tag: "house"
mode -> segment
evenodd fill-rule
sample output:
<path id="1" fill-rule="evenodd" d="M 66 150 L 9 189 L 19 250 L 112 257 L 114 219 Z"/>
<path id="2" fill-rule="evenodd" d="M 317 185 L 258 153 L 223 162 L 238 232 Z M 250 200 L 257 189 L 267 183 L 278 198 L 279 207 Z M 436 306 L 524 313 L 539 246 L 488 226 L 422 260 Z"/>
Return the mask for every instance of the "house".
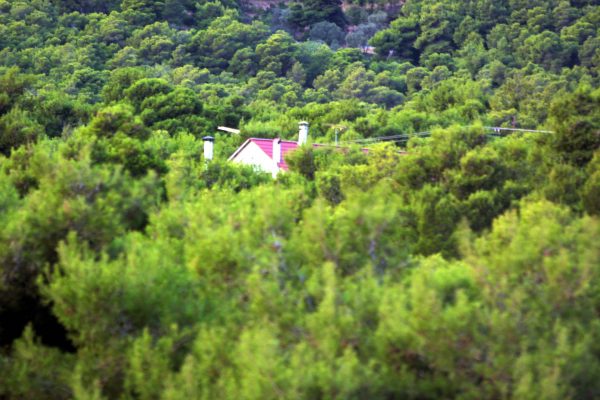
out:
<path id="1" fill-rule="evenodd" d="M 299 128 L 298 141 L 293 141 L 283 140 L 279 138 L 272 139 L 258 138 L 249 138 L 230 156 L 229 161 L 237 163 L 241 163 L 254 166 L 260 170 L 271 173 L 274 178 L 280 171 L 287 171 L 288 167 L 285 160 L 286 155 L 308 141 L 308 123 L 303 121 L 299 123 Z"/>
<path id="2" fill-rule="evenodd" d="M 307 143 L 308 139 L 308 133 L 309 123 L 302 121 L 299 125 L 298 141 L 283 140 L 280 138 L 271 139 L 267 138 L 249 138 L 229 157 L 228 161 L 252 166 L 259 170 L 269 173 L 275 178 L 278 173 L 288 171 L 288 166 L 285 160 L 285 156 L 296 149 L 300 146 Z M 214 139 L 211 135 L 203 138 L 204 142 L 204 156 L 205 160 L 209 161 L 213 159 Z M 322 144 L 313 143 L 312 148 L 322 148 L 330 145 Z M 335 146 L 341 151 L 346 151 L 349 149 Z M 365 153 L 370 152 L 366 147 L 360 150 Z M 398 152 L 402 155 L 406 152 Z"/>

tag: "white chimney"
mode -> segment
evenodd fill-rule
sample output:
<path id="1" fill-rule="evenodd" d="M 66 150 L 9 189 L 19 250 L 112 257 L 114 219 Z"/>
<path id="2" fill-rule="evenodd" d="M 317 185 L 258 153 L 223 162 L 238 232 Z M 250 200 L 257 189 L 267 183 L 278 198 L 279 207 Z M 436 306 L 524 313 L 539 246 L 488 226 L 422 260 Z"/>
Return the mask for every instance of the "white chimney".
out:
<path id="1" fill-rule="evenodd" d="M 308 132 L 309 126 L 308 122 L 302 120 L 299 124 L 299 128 L 298 145 L 303 145 L 307 143 L 308 137 Z"/>
<path id="2" fill-rule="evenodd" d="M 214 147 L 214 137 L 210 136 L 205 136 L 204 138 L 203 136 L 204 146 L 204 157 L 205 161 L 210 161 L 213 159 Z"/>
<path id="3" fill-rule="evenodd" d="M 274 163 L 275 162 L 277 164 L 281 162 L 281 138 L 277 138 L 273 140 L 273 153 L 272 151 Z"/>

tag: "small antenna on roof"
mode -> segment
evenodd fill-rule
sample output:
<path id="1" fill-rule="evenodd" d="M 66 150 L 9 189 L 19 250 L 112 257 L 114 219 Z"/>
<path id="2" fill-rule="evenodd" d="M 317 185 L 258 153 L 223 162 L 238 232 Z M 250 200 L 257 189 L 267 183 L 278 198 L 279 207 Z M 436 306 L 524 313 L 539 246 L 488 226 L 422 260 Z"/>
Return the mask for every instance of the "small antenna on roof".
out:
<path id="1" fill-rule="evenodd" d="M 342 132 L 348 128 L 347 126 L 340 124 L 326 124 L 326 126 L 328 126 L 334 129 L 335 137 L 335 145 L 338 146 L 338 135 L 341 131 Z"/>

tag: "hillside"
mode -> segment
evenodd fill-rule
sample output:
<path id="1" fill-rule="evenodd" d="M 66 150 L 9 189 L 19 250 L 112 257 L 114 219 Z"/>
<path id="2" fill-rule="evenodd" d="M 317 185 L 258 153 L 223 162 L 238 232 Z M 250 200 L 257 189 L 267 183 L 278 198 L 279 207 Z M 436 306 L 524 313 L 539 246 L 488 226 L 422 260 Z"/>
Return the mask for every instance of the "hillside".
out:
<path id="1" fill-rule="evenodd" d="M 239 2 L 242 8 L 246 8 L 266 10 L 270 8 L 276 8 L 281 5 L 288 6 L 290 2 L 289 0 L 281 1 L 283 0 L 247 0 Z"/>
<path id="2" fill-rule="evenodd" d="M 229 0 L 0 0 L 0 399 L 591 399 L 600 397 L 600 297 L 600 6 L 596 0 L 408 0 L 401 2 L 370 0 L 243 1 Z"/>

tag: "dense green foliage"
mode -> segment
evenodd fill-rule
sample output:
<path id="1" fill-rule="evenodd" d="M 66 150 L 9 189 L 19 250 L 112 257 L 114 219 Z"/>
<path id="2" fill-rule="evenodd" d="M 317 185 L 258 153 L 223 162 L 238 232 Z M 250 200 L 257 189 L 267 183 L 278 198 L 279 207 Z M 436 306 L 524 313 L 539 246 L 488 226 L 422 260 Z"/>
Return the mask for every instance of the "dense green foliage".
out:
<path id="1" fill-rule="evenodd" d="M 500 399 L 586 399 L 600 397 L 600 219 L 600 6 L 595 0 L 408 0 L 404 3 L 374 0 L 318 0 L 286 2 L 261 11 L 257 2 L 226 0 L 0 0 L 0 399 Z M 299 120 L 311 122 L 310 141 L 330 144 L 339 135 L 343 148 L 303 146 L 286 158 L 291 171 L 274 179 L 269 174 L 225 161 L 248 136 L 295 138 Z M 369 145 L 368 154 L 349 142 L 404 133 L 406 140 Z M 491 135 L 489 126 L 538 129 L 554 133 L 516 133 L 499 137 Z M 216 135 L 215 160 L 203 160 L 202 136 Z M 216 133 L 219 125 L 241 128 L 240 136 Z"/>

